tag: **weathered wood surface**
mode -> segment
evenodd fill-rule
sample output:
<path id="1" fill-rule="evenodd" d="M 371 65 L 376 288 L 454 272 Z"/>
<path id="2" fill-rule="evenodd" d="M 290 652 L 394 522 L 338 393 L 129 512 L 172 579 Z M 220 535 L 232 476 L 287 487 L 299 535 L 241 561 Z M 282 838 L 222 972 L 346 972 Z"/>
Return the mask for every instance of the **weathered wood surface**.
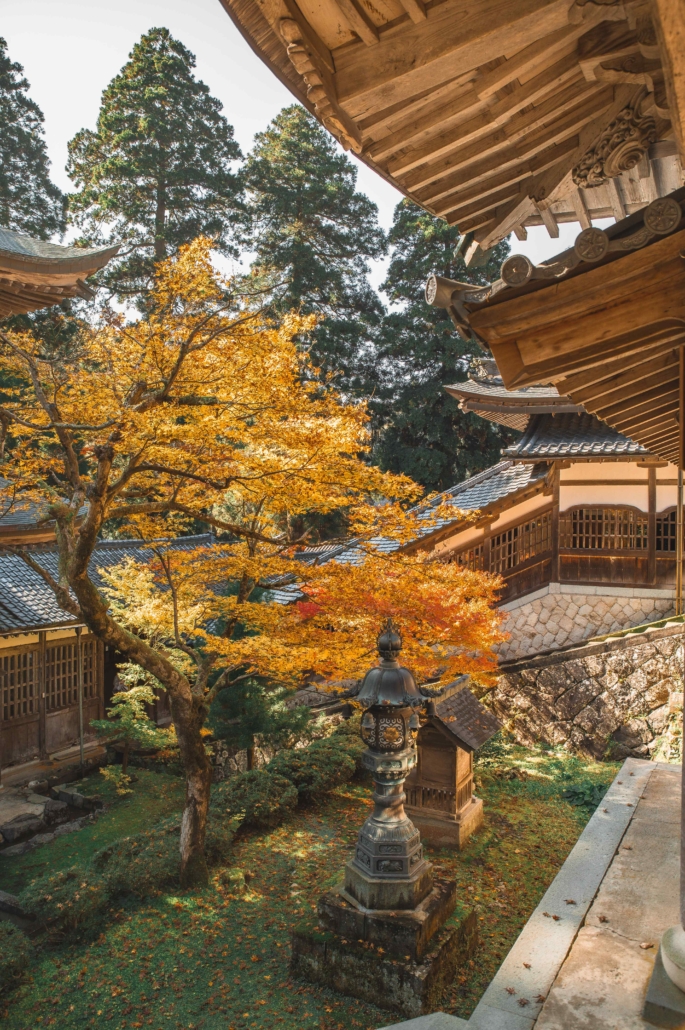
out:
<path id="1" fill-rule="evenodd" d="M 342 143 L 413 199 L 468 232 L 485 248 L 526 224 L 543 224 L 554 237 L 560 222 L 579 220 L 585 228 L 593 217 L 624 216 L 680 185 L 681 173 L 675 147 L 656 158 L 649 146 L 680 137 L 685 110 L 685 21 L 680 0 L 624 0 L 600 3 L 565 0 L 330 0 L 220 0 L 249 43 L 275 73 Z M 571 175 L 625 108 L 634 108 L 644 129 L 642 161 L 636 169 L 637 154 L 588 187 Z M 298 26 L 299 40 L 283 29 L 286 21 Z"/>

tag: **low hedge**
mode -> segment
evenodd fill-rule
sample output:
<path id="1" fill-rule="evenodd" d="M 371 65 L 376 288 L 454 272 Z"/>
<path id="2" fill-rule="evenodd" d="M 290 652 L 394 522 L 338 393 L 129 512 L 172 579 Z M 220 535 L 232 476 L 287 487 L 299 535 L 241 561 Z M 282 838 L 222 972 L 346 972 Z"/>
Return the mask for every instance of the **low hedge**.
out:
<path id="1" fill-rule="evenodd" d="M 243 825 L 259 828 L 273 828 L 281 823 L 286 814 L 294 809 L 298 800 L 298 791 L 289 779 L 265 769 L 247 771 L 235 776 L 214 789 L 212 802 L 228 816 L 235 816 L 242 814 Z"/>
<path id="2" fill-rule="evenodd" d="M 10 923 L 3 921 L 0 925 L 0 994 L 16 985 L 30 964 L 32 959 L 33 948 L 27 936 L 20 930 Z"/>

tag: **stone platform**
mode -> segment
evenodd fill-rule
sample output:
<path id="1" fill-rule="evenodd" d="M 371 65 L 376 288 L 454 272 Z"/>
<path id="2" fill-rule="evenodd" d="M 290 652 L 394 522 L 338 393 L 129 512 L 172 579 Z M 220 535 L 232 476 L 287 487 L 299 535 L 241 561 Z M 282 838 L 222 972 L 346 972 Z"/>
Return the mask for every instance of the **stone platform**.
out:
<path id="1" fill-rule="evenodd" d="M 384 1030 L 504 1030 L 652 1030 L 656 1024 L 643 1016 L 644 1003 L 651 997 L 655 1019 L 662 998 L 657 997 L 659 941 L 665 930 L 679 922 L 680 766 L 627 759 L 567 859 L 502 964 L 468 1022 L 437 1011 L 420 1021 L 394 1024 Z M 685 1027 L 685 1014 L 682 1022 L 672 1021 L 671 1027 Z"/>
<path id="2" fill-rule="evenodd" d="M 475 911 L 471 911 L 467 916 L 452 916 L 431 938 L 428 948 L 418 961 L 386 955 L 384 948 L 343 938 L 317 925 L 314 919 L 304 921 L 291 932 L 291 974 L 409 1017 L 414 1017 L 436 1010 L 447 986 L 454 978 L 458 969 L 476 950 L 478 939 L 478 925 Z"/>

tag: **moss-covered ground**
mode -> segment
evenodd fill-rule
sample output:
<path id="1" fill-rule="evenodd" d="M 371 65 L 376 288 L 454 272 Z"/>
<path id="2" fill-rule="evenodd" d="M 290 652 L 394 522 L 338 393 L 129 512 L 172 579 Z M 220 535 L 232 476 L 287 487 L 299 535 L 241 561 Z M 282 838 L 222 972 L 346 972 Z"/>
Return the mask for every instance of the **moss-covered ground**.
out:
<path id="1" fill-rule="evenodd" d="M 226 869 L 214 869 L 210 888 L 185 894 L 163 894 L 145 903 L 121 902 L 102 926 L 99 935 L 69 943 L 55 941 L 39 948 L 30 973 L 16 990 L 0 999 L 0 1020 L 8 1030 L 30 1030 L 49 1026 L 64 1030 L 94 1026 L 164 1030 L 267 1030 L 283 1026 L 307 1030 L 346 1030 L 384 1026 L 393 1018 L 375 1007 L 289 979 L 289 929 L 314 907 L 318 894 L 339 879 L 360 825 L 370 808 L 368 785 L 355 782 L 339 788 L 314 807 L 300 808 L 278 829 L 264 833 L 247 833 L 237 836 L 229 867 L 243 869 L 248 882 L 243 888 Z M 464 904 L 477 909 L 481 939 L 478 955 L 461 971 L 442 1008 L 467 1017 L 574 843 L 592 810 L 562 797 L 571 788 L 572 800 L 594 801 L 616 773 L 616 765 L 588 763 L 551 750 L 529 750 L 499 743 L 487 747 L 478 764 L 477 789 L 485 804 L 486 824 L 462 854 L 426 849 L 438 868 L 456 877 Z M 93 826 L 15 859 L 0 859 L 0 885 L 15 892 L 37 875 L 87 861 L 90 854 L 121 834 L 136 831 L 180 806 L 182 782 L 162 774 L 140 772 L 134 795 L 120 799 L 110 797 L 110 808 Z"/>

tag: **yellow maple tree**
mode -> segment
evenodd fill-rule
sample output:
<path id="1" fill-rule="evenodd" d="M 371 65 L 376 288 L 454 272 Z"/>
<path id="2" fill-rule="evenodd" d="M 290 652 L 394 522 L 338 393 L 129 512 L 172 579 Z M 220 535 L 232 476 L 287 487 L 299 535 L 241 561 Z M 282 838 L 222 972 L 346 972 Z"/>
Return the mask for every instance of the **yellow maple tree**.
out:
<path id="1" fill-rule="evenodd" d="M 50 586 L 62 608 L 86 624 L 95 635 L 156 678 L 167 691 L 187 781 L 181 832 L 181 873 L 184 884 L 207 880 L 204 839 L 212 773 L 201 733 L 212 695 L 241 676 L 257 674 L 295 685 L 313 674 L 331 680 L 360 676 L 373 660 L 375 636 L 387 616 L 399 622 L 405 639 L 404 659 L 420 680 L 444 681 L 463 671 L 486 677 L 495 665 L 491 648 L 501 637 L 494 603 L 498 581 L 455 564 L 439 563 L 416 543 L 431 528 L 459 514 L 444 503 L 407 511 L 420 492 L 408 478 L 384 473 L 364 460 L 369 441 L 365 407 L 344 403 L 331 384 L 322 380 L 299 344 L 313 326 L 312 319 L 292 314 L 276 325 L 241 301 L 211 265 L 211 241 L 200 239 L 160 266 L 147 314 L 133 323 L 113 314 L 84 329 L 70 355 L 45 354 L 30 333 L 0 333 L 0 367 L 10 387 L 0 408 L 5 503 L 39 502 L 55 523 L 60 575 L 55 580 L 27 549 L 16 552 Z M 112 533 L 145 541 L 150 558 L 143 563 L 130 560 L 104 574 L 104 590 L 94 579 L 97 539 Z M 306 551 L 317 518 L 343 511 L 352 540 L 345 553 L 330 562 Z M 200 522 L 216 530 L 219 540 L 180 549 L 175 542 Z"/>

